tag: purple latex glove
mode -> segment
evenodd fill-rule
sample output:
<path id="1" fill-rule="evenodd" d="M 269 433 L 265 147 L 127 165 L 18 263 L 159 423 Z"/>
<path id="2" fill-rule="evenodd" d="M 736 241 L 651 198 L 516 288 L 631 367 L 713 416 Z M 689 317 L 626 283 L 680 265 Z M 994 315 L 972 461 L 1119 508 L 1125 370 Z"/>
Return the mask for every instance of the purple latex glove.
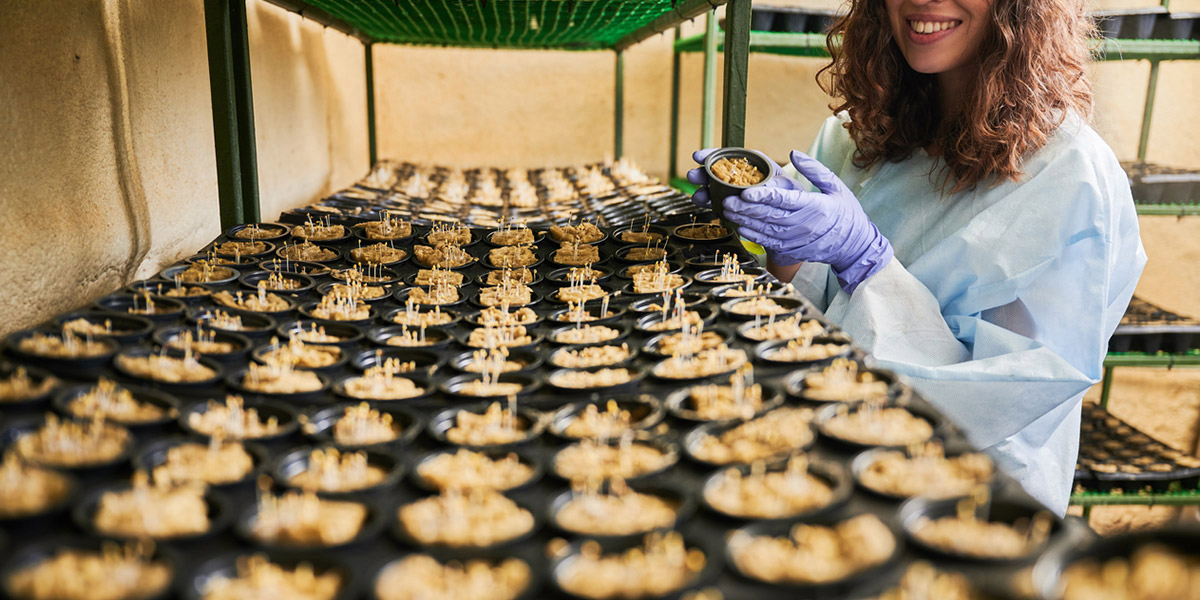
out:
<path id="1" fill-rule="evenodd" d="M 738 225 L 741 236 L 764 247 L 775 264 L 788 265 L 804 262 L 819 262 L 829 264 L 845 290 L 852 293 L 861 282 L 880 270 L 892 259 L 894 252 L 890 243 L 864 213 L 858 200 L 838 177 L 818 161 L 798 151 L 791 151 L 790 160 L 796 170 L 817 188 L 817 192 L 806 192 L 800 183 L 787 177 L 788 183 L 772 181 L 768 186 L 756 187 L 743 191 L 740 197 L 729 197 L 724 203 L 726 218 Z"/>
<path id="2" fill-rule="evenodd" d="M 702 165 L 710 154 L 718 148 L 709 148 L 695 151 L 692 159 L 702 167 L 687 171 L 686 177 L 689 182 L 700 187 L 692 196 L 692 200 L 695 205 L 701 208 L 707 209 L 711 208 L 711 200 L 709 199 L 707 186 L 708 182 L 708 177 Z M 778 171 L 765 185 L 787 189 L 803 189 L 803 185 Z"/>

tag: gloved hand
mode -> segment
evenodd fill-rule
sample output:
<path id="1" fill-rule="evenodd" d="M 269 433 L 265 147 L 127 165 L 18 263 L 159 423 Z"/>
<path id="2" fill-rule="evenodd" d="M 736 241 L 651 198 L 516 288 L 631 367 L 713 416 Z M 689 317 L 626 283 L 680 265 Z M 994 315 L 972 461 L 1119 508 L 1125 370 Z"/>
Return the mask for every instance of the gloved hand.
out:
<path id="1" fill-rule="evenodd" d="M 801 183 L 785 176 L 774 177 L 767 185 L 748 189 L 739 196 L 726 199 L 724 205 L 726 218 L 738 225 L 741 236 L 764 247 L 773 263 L 787 265 L 809 261 L 829 264 L 845 290 L 851 293 L 863 281 L 884 267 L 895 254 L 891 245 L 864 213 L 859 202 L 839 178 L 818 161 L 798 151 L 792 151 L 790 158 L 793 166 L 818 189 L 817 193 L 805 191 Z"/>

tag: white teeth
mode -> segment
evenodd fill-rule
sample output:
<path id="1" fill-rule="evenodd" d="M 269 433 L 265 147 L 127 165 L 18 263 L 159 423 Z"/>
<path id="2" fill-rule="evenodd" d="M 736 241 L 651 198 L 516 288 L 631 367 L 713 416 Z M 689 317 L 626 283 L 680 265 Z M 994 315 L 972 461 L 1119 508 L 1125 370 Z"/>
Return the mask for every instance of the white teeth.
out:
<path id="1" fill-rule="evenodd" d="M 909 21 L 910 27 L 918 33 L 925 34 L 935 33 L 955 27 L 959 24 L 958 23 L 950 21 L 927 22 L 913 21 Z"/>

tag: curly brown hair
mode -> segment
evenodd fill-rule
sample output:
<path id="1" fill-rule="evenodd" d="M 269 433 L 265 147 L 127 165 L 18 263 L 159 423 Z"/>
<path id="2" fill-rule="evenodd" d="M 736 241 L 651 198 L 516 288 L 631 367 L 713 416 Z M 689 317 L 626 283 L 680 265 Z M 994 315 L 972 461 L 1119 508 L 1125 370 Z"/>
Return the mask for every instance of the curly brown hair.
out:
<path id="1" fill-rule="evenodd" d="M 987 180 L 993 185 L 1020 177 L 1022 158 L 1042 147 L 1070 110 L 1089 120 L 1092 109 L 1092 88 L 1085 72 L 1090 53 L 1087 41 L 1095 29 L 1083 0 L 996 0 L 991 8 L 992 22 L 979 51 L 976 79 L 963 102 L 962 111 L 943 119 L 934 76 L 913 71 L 895 43 L 884 0 L 853 0 L 848 14 L 835 22 L 826 39 L 833 61 L 818 73 L 818 82 L 825 91 L 841 101 L 830 106 L 835 112 L 847 111 L 852 119 L 846 126 L 857 147 L 853 163 L 864 170 L 882 160 L 897 162 L 907 159 L 919 148 L 936 147 L 946 163 L 940 177 L 943 192 L 950 186 L 950 194 L 970 189 Z"/>

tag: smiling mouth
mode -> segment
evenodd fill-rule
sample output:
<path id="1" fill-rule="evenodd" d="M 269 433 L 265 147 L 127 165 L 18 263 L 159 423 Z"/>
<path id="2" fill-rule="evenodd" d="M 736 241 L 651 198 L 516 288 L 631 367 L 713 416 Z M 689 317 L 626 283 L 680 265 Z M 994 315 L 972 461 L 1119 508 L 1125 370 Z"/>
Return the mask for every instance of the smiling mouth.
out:
<path id="1" fill-rule="evenodd" d="M 919 34 L 931 34 L 955 28 L 962 24 L 961 20 L 928 21 L 910 20 L 907 21 L 911 30 Z"/>

